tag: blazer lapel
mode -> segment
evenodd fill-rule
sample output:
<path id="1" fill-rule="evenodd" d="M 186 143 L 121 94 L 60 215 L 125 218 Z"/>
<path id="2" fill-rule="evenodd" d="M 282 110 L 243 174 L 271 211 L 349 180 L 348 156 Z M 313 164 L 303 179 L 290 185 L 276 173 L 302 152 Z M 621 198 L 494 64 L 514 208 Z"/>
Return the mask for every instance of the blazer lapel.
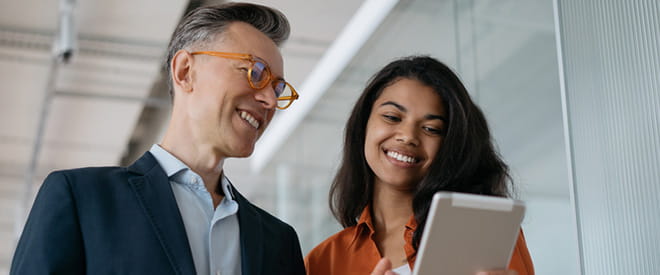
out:
<path id="1" fill-rule="evenodd" d="M 158 239 L 173 268 L 177 274 L 193 274 L 196 272 L 183 222 L 173 193 L 166 174 L 151 154 L 147 152 L 132 165 L 127 170 L 138 175 L 130 178 L 129 183 L 152 226 L 152 228 Z"/>
<path id="2" fill-rule="evenodd" d="M 263 252 L 263 226 L 261 218 L 259 214 L 251 203 L 248 202 L 241 194 L 237 192 L 233 185 L 230 185 L 233 194 L 239 205 L 238 215 L 240 232 L 241 256 L 241 266 L 243 275 L 254 275 L 261 274 L 262 270 Z"/>

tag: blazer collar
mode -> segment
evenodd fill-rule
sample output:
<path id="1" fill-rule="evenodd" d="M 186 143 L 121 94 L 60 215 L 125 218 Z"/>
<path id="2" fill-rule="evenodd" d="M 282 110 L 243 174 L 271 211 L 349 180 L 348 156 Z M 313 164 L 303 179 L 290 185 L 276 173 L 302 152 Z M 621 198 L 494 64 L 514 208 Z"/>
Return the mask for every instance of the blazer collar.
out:
<path id="1" fill-rule="evenodd" d="M 261 274 L 262 272 L 263 253 L 264 249 L 263 230 L 263 222 L 261 217 L 255 206 L 250 203 L 243 195 L 238 192 L 230 181 L 230 187 L 232 194 L 239 205 L 238 216 L 240 232 L 241 256 L 241 262 L 242 274 Z"/>
<path id="2" fill-rule="evenodd" d="M 145 215 L 149 220 L 158 239 L 173 268 L 177 274 L 193 274 L 196 272 L 185 228 L 172 190 L 167 176 L 151 153 L 146 152 L 143 156 L 126 169 L 136 175 L 129 177 L 129 183 L 136 196 Z"/>

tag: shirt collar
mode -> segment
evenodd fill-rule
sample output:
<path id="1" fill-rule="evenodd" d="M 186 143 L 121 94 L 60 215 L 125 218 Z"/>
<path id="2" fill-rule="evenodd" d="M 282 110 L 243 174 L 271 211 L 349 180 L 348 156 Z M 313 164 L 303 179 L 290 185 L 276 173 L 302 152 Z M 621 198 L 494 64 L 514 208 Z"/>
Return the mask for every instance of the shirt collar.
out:
<path id="1" fill-rule="evenodd" d="M 168 177 L 169 178 L 179 172 L 183 170 L 189 169 L 189 167 L 169 152 L 164 149 L 158 144 L 154 144 L 149 151 L 154 157 L 162 168 Z"/>
<path id="2" fill-rule="evenodd" d="M 363 223 L 370 231 L 374 231 L 373 221 L 371 213 L 371 205 L 367 205 L 363 210 L 357 223 L 357 226 L 361 226 Z M 413 230 L 416 230 L 417 226 L 417 223 L 415 218 L 412 214 L 409 220 L 406 224 L 406 228 Z"/>
<path id="3" fill-rule="evenodd" d="M 351 243 L 355 242 L 358 238 L 366 230 L 371 236 L 375 231 L 371 211 L 371 205 L 367 205 L 363 210 L 358 221 L 356 225 L 357 230 L 355 230 L 355 234 L 352 239 Z M 406 231 L 410 231 L 414 232 L 417 227 L 417 223 L 413 214 L 410 218 L 406 225 Z"/>
<path id="4" fill-rule="evenodd" d="M 221 176 L 221 186 L 226 198 L 232 201 L 235 201 L 235 196 L 233 187 L 227 177 L 226 177 L 224 171 Z M 226 195 L 229 194 L 229 196 Z"/>
<path id="5" fill-rule="evenodd" d="M 409 230 L 415 231 L 417 228 L 417 223 L 414 214 L 410 216 L 410 218 L 408 222 L 407 222 L 405 226 Z"/>
<path id="6" fill-rule="evenodd" d="M 166 174 L 168 178 L 171 178 L 181 171 L 188 171 L 191 173 L 197 175 L 188 166 L 169 152 L 157 144 L 153 144 L 149 151 L 154 157 L 162 168 Z M 229 196 L 224 196 L 228 199 L 234 201 L 235 197 L 234 191 L 229 181 L 223 172 L 221 176 L 221 180 L 220 182 L 224 195 L 229 194 Z"/>
<path id="7" fill-rule="evenodd" d="M 362 227 L 366 226 L 369 230 L 369 231 L 374 232 L 375 230 L 373 224 L 373 222 L 371 212 L 371 206 L 367 205 L 363 210 L 357 223 L 357 227 Z"/>
<path id="8" fill-rule="evenodd" d="M 351 246 L 358 240 L 361 235 L 366 233 L 370 236 L 375 232 L 372 220 L 371 214 L 370 205 L 367 205 L 363 210 L 357 223 L 353 238 L 352 238 L 349 246 Z"/>

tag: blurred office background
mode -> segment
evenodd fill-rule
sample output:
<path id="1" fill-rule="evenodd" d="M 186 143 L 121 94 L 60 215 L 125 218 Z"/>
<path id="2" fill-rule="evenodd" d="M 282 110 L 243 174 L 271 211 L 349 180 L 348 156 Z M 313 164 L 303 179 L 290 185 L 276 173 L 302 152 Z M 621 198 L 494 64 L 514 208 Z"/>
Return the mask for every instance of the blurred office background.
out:
<path id="1" fill-rule="evenodd" d="M 340 157 L 344 123 L 353 104 L 371 75 L 396 57 L 427 53 L 447 63 L 459 74 L 489 120 L 497 146 L 512 170 L 518 199 L 526 201 L 528 210 L 522 226 L 538 274 L 660 274 L 660 131 L 660 20 L 660 4 L 655 0 L 358 0 L 266 0 L 257 2 L 281 9 L 290 19 L 293 34 L 282 50 L 285 61 L 285 76 L 299 91 L 302 98 L 286 111 L 279 111 L 250 159 L 232 159 L 225 163 L 226 173 L 246 197 L 294 226 L 301 238 L 303 254 L 341 228 L 328 212 L 327 191 Z M 15 244 L 40 183 L 51 170 L 87 166 L 130 164 L 161 137 L 170 109 L 162 63 L 170 34 L 186 10 L 218 1 L 143 0 L 85 1 L 1 0 L 0 28 L 0 202 L 0 274 L 8 273 Z M 55 55 L 66 53 L 66 37 L 73 37 L 75 48 L 67 62 Z"/>

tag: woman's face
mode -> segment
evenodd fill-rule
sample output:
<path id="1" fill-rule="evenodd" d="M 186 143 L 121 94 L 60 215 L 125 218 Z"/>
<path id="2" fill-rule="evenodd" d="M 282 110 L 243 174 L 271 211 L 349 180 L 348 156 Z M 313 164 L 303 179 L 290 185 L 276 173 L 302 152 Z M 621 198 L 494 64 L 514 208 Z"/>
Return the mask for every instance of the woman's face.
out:
<path id="1" fill-rule="evenodd" d="M 411 191 L 414 187 L 426 174 L 442 143 L 444 133 L 446 129 L 446 114 L 441 98 L 431 87 L 427 86 L 416 80 L 401 78 L 383 90 L 380 96 L 375 101 L 367 123 L 364 153 L 368 164 L 374 173 L 376 184 L 384 184 L 396 189 L 404 191 Z"/>

